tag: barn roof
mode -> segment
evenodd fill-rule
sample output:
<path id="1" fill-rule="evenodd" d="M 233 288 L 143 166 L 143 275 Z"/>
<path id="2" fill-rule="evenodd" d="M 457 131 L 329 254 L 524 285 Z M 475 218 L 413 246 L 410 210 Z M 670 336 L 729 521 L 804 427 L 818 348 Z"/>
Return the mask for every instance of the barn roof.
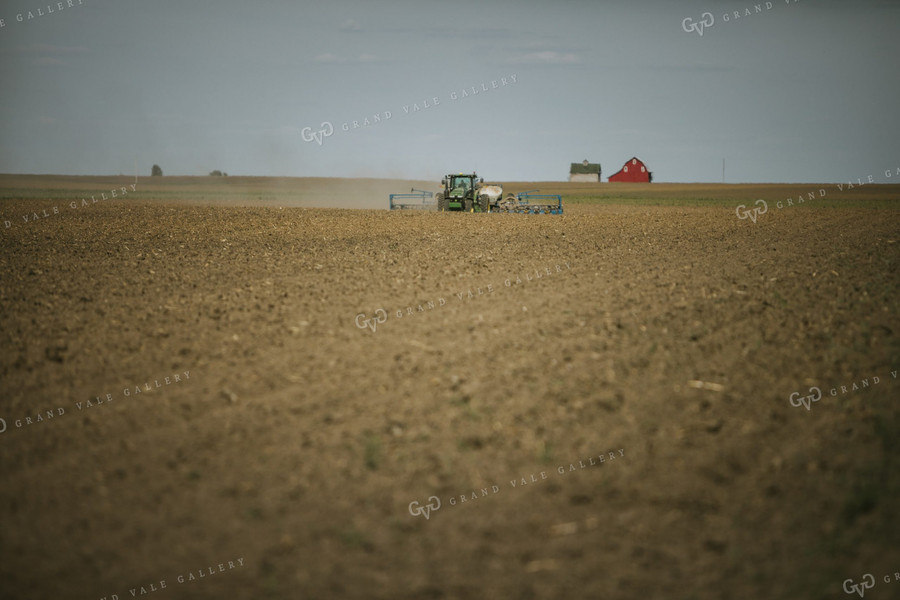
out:
<path id="1" fill-rule="evenodd" d="M 613 176 L 619 173 L 623 172 L 625 166 L 627 166 L 632 163 L 631 162 L 632 160 L 636 160 L 641 164 L 646 167 L 646 163 L 639 158 L 635 156 L 631 157 L 633 158 L 630 158 L 623 163 L 623 165 Z"/>
<path id="2" fill-rule="evenodd" d="M 599 174 L 601 171 L 601 165 L 598 163 L 590 163 L 584 164 L 584 161 L 579 163 L 571 163 L 570 174 Z"/>

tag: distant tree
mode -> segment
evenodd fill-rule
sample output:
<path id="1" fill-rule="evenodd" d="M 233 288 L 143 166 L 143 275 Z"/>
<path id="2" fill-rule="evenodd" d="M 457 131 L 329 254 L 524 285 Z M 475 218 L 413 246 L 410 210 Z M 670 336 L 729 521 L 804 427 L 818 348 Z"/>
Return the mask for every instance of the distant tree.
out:
<path id="1" fill-rule="evenodd" d="M 162 168 L 155 164 L 154 164 L 152 168 L 151 176 L 162 176 L 163 174 Z"/>
<path id="2" fill-rule="evenodd" d="M 224 171 L 223 176 L 227 177 L 228 175 L 226 171 L 225 173 Z"/>
<path id="3" fill-rule="evenodd" d="M 223 176 L 223 173 L 219 170 L 214 170 L 209 173 L 210 176 Z"/>

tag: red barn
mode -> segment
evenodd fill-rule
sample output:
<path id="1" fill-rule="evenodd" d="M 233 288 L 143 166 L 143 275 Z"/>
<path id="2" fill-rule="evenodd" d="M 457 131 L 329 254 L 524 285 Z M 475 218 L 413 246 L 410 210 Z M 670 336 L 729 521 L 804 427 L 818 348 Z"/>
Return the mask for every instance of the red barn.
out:
<path id="1" fill-rule="evenodd" d="M 648 183 L 652 181 L 652 174 L 641 160 L 636 157 L 632 157 L 618 172 L 608 177 L 608 182 L 629 182 Z"/>

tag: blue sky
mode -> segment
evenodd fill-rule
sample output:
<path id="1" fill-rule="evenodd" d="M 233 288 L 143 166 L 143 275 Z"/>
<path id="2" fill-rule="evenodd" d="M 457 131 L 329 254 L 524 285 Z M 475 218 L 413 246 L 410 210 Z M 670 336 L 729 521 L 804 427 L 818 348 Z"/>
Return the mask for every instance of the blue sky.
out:
<path id="1" fill-rule="evenodd" d="M 601 162 L 605 178 L 635 154 L 646 162 L 659 182 L 721 182 L 724 157 L 727 182 L 839 182 L 873 175 L 882 182 L 884 171 L 900 166 L 900 125 L 897 118 L 900 1 L 771 0 L 770 4 L 727 0 L 678 2 L 476 1 L 239 2 L 231 0 L 85 0 L 70 7 L 42 1 L 0 0 L 0 173 L 115 174 L 148 173 L 155 162 L 171 175 L 203 175 L 216 168 L 235 175 L 388 177 L 438 179 L 446 172 L 476 170 L 489 180 L 565 180 L 571 161 Z M 708 11 L 713 26 L 685 32 Z M 319 144 L 310 134 L 330 127 L 334 132 Z"/>

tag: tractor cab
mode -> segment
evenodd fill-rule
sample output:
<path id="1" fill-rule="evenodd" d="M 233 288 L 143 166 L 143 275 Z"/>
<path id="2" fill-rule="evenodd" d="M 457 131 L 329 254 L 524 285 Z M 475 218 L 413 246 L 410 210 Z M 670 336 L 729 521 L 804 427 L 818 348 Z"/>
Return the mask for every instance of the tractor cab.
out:
<path id="1" fill-rule="evenodd" d="M 448 185 L 445 177 L 445 186 L 448 190 L 448 192 L 451 197 L 460 198 L 466 195 L 468 191 L 476 187 L 474 174 L 472 175 L 461 175 L 450 176 Z"/>
<path id="2" fill-rule="evenodd" d="M 472 188 L 471 182 L 471 178 L 468 176 L 457 176 L 453 178 L 453 182 L 451 186 L 452 190 L 458 190 L 463 193 Z"/>

